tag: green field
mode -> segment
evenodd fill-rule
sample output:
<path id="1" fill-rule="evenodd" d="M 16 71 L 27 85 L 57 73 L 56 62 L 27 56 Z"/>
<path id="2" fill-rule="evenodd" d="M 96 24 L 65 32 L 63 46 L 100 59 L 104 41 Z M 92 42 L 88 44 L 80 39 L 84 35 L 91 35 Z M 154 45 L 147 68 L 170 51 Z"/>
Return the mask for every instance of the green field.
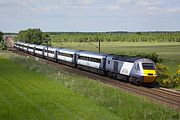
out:
<path id="1" fill-rule="evenodd" d="M 134 119 L 138 120 L 143 119 L 147 120 L 148 119 L 154 120 L 165 119 L 178 119 L 179 113 L 169 108 L 150 101 L 143 97 L 138 97 L 126 92 L 105 84 L 95 81 L 91 80 L 87 78 L 63 71 L 61 68 L 55 68 L 50 66 L 45 63 L 41 63 L 37 61 L 31 59 L 18 56 L 8 52 L 8 54 L 0 51 L 0 107 L 0 119 L 15 120 L 24 119 L 22 120 L 33 119 L 37 120 L 42 119 L 48 119 L 52 120 L 67 119 L 71 120 L 76 119 L 103 119 L 101 120 L 108 119 L 116 120 L 123 119 Z"/>
<path id="2" fill-rule="evenodd" d="M 180 42 L 101 42 L 101 52 L 106 53 L 115 54 L 132 55 L 136 55 L 139 53 L 151 53 L 156 52 L 163 60 L 163 64 L 168 66 L 171 72 L 174 73 L 178 68 L 179 63 L 180 65 Z M 98 46 L 98 42 L 85 43 L 71 42 L 55 42 L 51 44 L 54 45 L 52 46 L 71 48 L 69 49 L 77 49 L 94 51 L 98 52 L 98 48 L 94 47 L 97 46 Z M 96 46 L 93 46 L 94 45 Z"/>

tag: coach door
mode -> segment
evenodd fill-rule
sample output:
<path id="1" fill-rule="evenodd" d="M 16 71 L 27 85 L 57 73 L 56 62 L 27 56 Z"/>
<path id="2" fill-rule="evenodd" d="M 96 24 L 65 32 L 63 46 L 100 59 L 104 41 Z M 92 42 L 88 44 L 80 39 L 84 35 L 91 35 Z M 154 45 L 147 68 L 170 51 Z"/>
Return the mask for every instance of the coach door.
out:
<path id="1" fill-rule="evenodd" d="M 118 71 L 118 62 L 116 61 L 114 61 L 114 64 L 113 71 L 117 73 Z"/>

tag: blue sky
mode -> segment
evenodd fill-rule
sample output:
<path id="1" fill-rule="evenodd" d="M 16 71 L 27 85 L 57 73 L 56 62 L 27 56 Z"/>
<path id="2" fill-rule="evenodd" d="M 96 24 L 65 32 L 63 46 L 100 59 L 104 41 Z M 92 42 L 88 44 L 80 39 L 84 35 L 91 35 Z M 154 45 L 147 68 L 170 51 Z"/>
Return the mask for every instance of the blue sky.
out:
<path id="1" fill-rule="evenodd" d="M 41 28 L 42 31 L 62 31 L 69 32 L 82 31 L 86 32 L 91 31 L 169 31 L 171 30 L 176 31 L 180 31 L 180 0 L 0 0 L 0 31 L 7 32 L 17 32 L 24 29 L 31 28 Z"/>

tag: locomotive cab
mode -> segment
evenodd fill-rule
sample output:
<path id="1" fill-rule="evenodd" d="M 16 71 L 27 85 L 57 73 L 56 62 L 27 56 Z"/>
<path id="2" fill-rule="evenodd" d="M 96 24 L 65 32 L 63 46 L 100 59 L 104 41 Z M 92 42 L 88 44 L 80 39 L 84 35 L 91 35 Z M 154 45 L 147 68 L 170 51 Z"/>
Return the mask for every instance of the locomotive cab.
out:
<path id="1" fill-rule="evenodd" d="M 135 77 L 139 79 L 139 81 L 141 81 L 143 83 L 153 83 L 156 79 L 157 78 L 156 69 L 154 62 L 148 59 L 141 59 L 137 61 L 136 61 L 134 65 L 134 71 L 133 69 Z"/>
<path id="2" fill-rule="evenodd" d="M 143 76 L 143 82 L 146 83 L 153 83 L 156 79 L 157 76 L 156 71 L 155 64 L 153 63 L 142 63 L 143 72 L 144 76 L 143 74 L 144 78 Z"/>

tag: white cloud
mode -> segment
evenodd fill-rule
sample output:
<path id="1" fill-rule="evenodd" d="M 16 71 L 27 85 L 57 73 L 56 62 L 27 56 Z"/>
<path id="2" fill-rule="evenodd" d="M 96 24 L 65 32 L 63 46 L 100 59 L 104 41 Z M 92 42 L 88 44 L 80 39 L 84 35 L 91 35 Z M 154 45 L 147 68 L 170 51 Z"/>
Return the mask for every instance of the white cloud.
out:
<path id="1" fill-rule="evenodd" d="M 121 10 L 121 7 L 117 5 L 110 5 L 103 7 L 108 10 L 114 11 L 118 11 Z"/>
<path id="2" fill-rule="evenodd" d="M 39 13 L 44 13 L 53 11 L 58 10 L 62 8 L 62 6 L 58 5 L 45 5 L 47 6 L 37 7 L 33 7 L 30 9 L 34 12 Z"/>
<path id="3" fill-rule="evenodd" d="M 161 0 L 136 0 L 135 5 L 143 7 L 152 6 L 157 6 L 161 4 L 162 3 Z"/>
<path id="4" fill-rule="evenodd" d="M 78 2 L 82 5 L 91 5 L 96 1 L 92 0 L 78 0 Z"/>
<path id="5" fill-rule="evenodd" d="M 149 7 L 146 9 L 149 14 L 180 14 L 180 8 L 176 7 L 172 8 L 168 8 L 154 7 Z"/>
<path id="6" fill-rule="evenodd" d="M 180 15 L 180 7 L 176 7 L 178 8 L 171 8 L 165 9 L 162 11 L 169 13 L 179 13 Z"/>
<path id="7" fill-rule="evenodd" d="M 121 4 L 129 4 L 133 2 L 134 1 L 128 0 L 116 0 L 116 2 L 114 3 Z"/>
<path id="8" fill-rule="evenodd" d="M 180 13 L 180 7 L 176 7 L 176 5 L 169 5 L 167 1 L 165 0 L 136 0 L 135 5 L 145 10 L 143 11 L 149 14 L 173 14 Z M 173 0 L 176 1 L 178 3 L 176 0 Z M 172 2 L 174 1 L 172 0 Z"/>
<path id="9" fill-rule="evenodd" d="M 6 7 L 6 6 L 10 6 L 11 4 L 12 8 L 14 5 L 14 7 L 19 6 L 28 6 L 32 4 L 34 4 L 39 1 L 41 0 L 0 0 L 0 5 Z"/>

